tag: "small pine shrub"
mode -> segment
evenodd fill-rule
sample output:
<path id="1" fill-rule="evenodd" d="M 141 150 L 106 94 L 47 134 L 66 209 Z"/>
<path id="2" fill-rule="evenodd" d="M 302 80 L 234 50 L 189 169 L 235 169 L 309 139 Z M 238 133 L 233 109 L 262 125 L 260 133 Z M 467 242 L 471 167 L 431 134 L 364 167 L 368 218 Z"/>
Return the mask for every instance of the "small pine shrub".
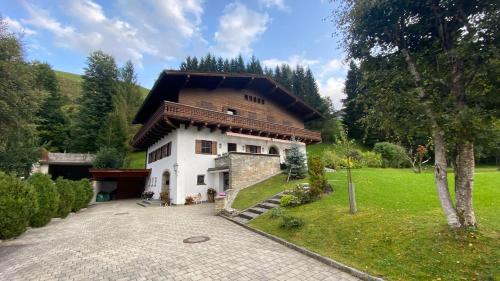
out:
<path id="1" fill-rule="evenodd" d="M 328 183 L 325 172 L 325 167 L 323 162 L 320 156 L 313 156 L 309 157 L 308 162 L 308 169 L 310 186 L 310 192 L 312 197 L 317 197 L 323 193 Z"/>
<path id="2" fill-rule="evenodd" d="M 285 194 L 287 195 L 283 195 L 280 200 L 280 206 L 283 207 L 295 206 L 300 205 L 301 202 L 300 201 L 297 197 L 291 194 Z"/>
<path id="3" fill-rule="evenodd" d="M 72 212 L 76 212 L 83 208 L 86 208 L 93 196 L 93 189 L 88 179 L 83 179 L 79 181 L 72 181 L 73 187 L 75 194 L 75 199 L 72 208 Z"/>
<path id="4" fill-rule="evenodd" d="M 26 181 L 21 180 L 15 176 L 0 172 L 0 239 L 8 239 L 19 235 L 24 232 L 29 224 L 30 220 L 32 214 L 38 211 L 37 201 L 34 187 Z"/>
<path id="5" fill-rule="evenodd" d="M 382 155 L 382 166 L 385 167 L 400 168 L 405 167 L 409 167 L 410 164 L 404 148 L 398 145 L 392 143 L 386 142 L 379 142 L 374 145 L 373 151 Z"/>
<path id="6" fill-rule="evenodd" d="M 281 222 L 280 227 L 287 229 L 298 229 L 302 227 L 305 223 L 303 219 L 296 217 L 288 215 L 285 215 L 281 217 L 282 221 Z"/>
<path id="7" fill-rule="evenodd" d="M 57 217 L 64 218 L 68 216 L 72 209 L 74 204 L 75 199 L 74 182 L 70 180 L 64 179 L 60 177 L 56 181 L 56 185 L 59 195 L 59 199 L 60 197 L 59 203 L 58 210 L 56 214 Z"/>
<path id="8" fill-rule="evenodd" d="M 59 194 L 55 185 L 50 176 L 45 174 L 40 173 L 36 173 L 29 177 L 28 182 L 34 187 L 37 200 L 38 207 L 38 211 L 33 213 L 30 220 L 30 225 L 33 227 L 41 227 L 45 225 L 55 216 L 58 209 L 59 203 Z"/>
<path id="9" fill-rule="evenodd" d="M 306 174 L 306 158 L 305 154 L 301 151 L 300 146 L 295 140 L 293 140 L 290 148 L 286 155 L 285 163 L 287 168 L 290 173 L 290 179 L 300 179 L 305 178 Z"/>

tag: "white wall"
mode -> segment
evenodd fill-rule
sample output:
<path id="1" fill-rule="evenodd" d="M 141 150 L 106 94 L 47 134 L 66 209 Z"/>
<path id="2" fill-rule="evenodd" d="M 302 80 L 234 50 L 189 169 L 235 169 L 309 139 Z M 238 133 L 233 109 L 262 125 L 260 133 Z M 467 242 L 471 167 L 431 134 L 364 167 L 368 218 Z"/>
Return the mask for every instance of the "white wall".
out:
<path id="1" fill-rule="evenodd" d="M 211 187 L 222 192 L 222 179 L 220 173 L 208 173 L 206 169 L 215 167 L 215 158 L 222 154 L 227 152 L 227 143 L 236 143 L 238 152 L 245 152 L 244 145 L 254 145 L 262 147 L 262 152 L 267 154 L 271 146 L 277 147 L 279 151 L 281 162 L 284 162 L 285 149 L 290 147 L 291 142 L 289 141 L 232 133 L 223 134 L 219 129 L 211 133 L 209 127 L 199 130 L 195 125 L 186 129 L 182 124 L 181 128 L 174 131 L 153 145 L 148 150 L 148 154 L 152 151 L 171 141 L 172 141 L 172 155 L 149 164 L 146 167 L 152 169 L 146 190 L 150 190 L 155 192 L 154 198 L 159 198 L 159 192 L 161 191 L 162 175 L 164 171 L 168 169 L 171 175 L 170 181 L 171 195 L 174 204 L 183 204 L 186 196 L 201 193 L 203 200 L 207 200 L 207 189 Z M 195 140 L 208 140 L 217 142 L 217 155 L 195 154 Z M 197 175 L 205 175 L 205 181 L 206 185 L 197 185 Z M 178 163 L 177 173 L 174 172 L 173 164 Z M 305 154 L 305 144 L 301 143 L 302 150 Z"/>

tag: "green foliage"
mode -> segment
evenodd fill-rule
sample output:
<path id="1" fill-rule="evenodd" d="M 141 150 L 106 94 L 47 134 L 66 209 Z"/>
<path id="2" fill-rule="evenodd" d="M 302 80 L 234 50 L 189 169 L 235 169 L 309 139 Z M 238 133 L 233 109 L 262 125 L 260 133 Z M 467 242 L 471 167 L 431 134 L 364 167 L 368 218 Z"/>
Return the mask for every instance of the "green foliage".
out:
<path id="1" fill-rule="evenodd" d="M 94 168 L 119 168 L 123 166 L 124 164 L 124 156 L 123 152 L 118 151 L 116 148 L 106 147 L 102 147 L 96 154 L 93 164 Z"/>
<path id="2" fill-rule="evenodd" d="M 19 179 L 13 175 L 8 175 L 0 171 L 0 239 L 8 239 L 19 235 L 24 232 L 29 224 L 30 220 L 32 214 L 37 212 L 38 208 L 36 196 L 34 188 L 27 182 Z"/>
<path id="3" fill-rule="evenodd" d="M 298 229 L 304 226 L 305 222 L 304 220 L 298 217 L 287 215 L 282 215 L 281 218 L 281 222 L 280 227 L 281 227 L 288 230 L 294 229 Z"/>
<path id="4" fill-rule="evenodd" d="M 362 158 L 361 162 L 361 166 L 364 167 L 377 168 L 382 167 L 383 162 L 381 154 L 371 151 L 364 151 L 366 152 L 361 152 L 361 158 Z"/>
<path id="5" fill-rule="evenodd" d="M 358 149 L 352 148 L 351 153 L 352 156 L 349 160 L 347 156 L 342 154 L 342 151 L 336 150 L 329 150 L 324 153 L 322 158 L 324 162 L 326 167 L 333 169 L 344 169 L 348 167 L 355 169 L 356 168 L 361 168 L 363 165 L 363 153 Z"/>
<path id="6" fill-rule="evenodd" d="M 108 113 L 113 110 L 113 98 L 117 91 L 117 86 L 118 70 L 113 57 L 100 51 L 97 51 L 90 54 L 88 58 L 82 85 L 82 95 L 79 100 L 80 108 L 75 121 L 75 125 L 72 134 L 73 141 L 72 146 L 75 151 L 86 152 L 94 152 L 98 150 L 98 145 L 96 141 L 98 134 L 103 126 L 102 122 L 107 118 Z"/>
<path id="7" fill-rule="evenodd" d="M 284 211 L 283 208 L 279 207 L 274 207 L 276 208 L 271 209 L 270 216 L 272 219 L 276 219 L 282 217 L 284 215 Z"/>
<path id="8" fill-rule="evenodd" d="M 375 144 L 374 148 L 374 152 L 379 153 L 382 157 L 382 167 L 391 167 L 396 168 L 409 167 L 409 162 L 404 148 L 398 145 L 387 142 L 381 142 Z"/>
<path id="9" fill-rule="evenodd" d="M 51 179 L 50 175 L 38 173 L 35 173 L 29 177 L 28 181 L 34 188 L 36 196 L 36 200 L 38 205 L 38 210 L 35 212 L 33 212 L 30 221 L 30 226 L 37 227 L 41 227 L 49 223 L 50 219 L 54 217 L 58 209 L 59 203 L 59 194 L 57 189 L 54 183 Z"/>
<path id="10" fill-rule="evenodd" d="M 301 185 L 297 185 L 293 190 L 291 194 L 296 197 L 299 203 L 298 205 L 310 203 L 311 202 L 318 198 L 317 196 L 313 196 L 309 189 L 304 189 L 306 188 L 301 187 Z"/>
<path id="11" fill-rule="evenodd" d="M 38 117 L 37 122 L 37 126 L 39 138 L 39 143 L 47 149 L 51 151 L 64 151 L 68 142 L 69 134 L 68 128 L 69 122 L 62 110 L 63 98 L 60 92 L 59 85 L 55 72 L 52 70 L 51 66 L 46 63 L 34 62 L 32 66 L 35 78 L 35 87 L 42 91 L 47 92 L 40 108 L 37 113 Z"/>
<path id="12" fill-rule="evenodd" d="M 326 177 L 324 164 L 320 156 L 315 155 L 308 158 L 308 170 L 311 196 L 316 197 L 323 193 L 328 183 Z"/>
<path id="13" fill-rule="evenodd" d="M 59 203 L 57 211 L 56 216 L 62 218 L 66 218 L 71 211 L 74 205 L 75 199 L 75 182 L 59 177 L 55 182 L 57 190 L 59 194 Z"/>
<path id="14" fill-rule="evenodd" d="M 74 186 L 75 199 L 71 210 L 72 212 L 76 212 L 80 210 L 81 209 L 88 207 L 87 206 L 90 202 L 93 196 L 94 192 L 89 180 L 87 179 L 83 179 L 79 181 L 71 181 Z"/>
<path id="15" fill-rule="evenodd" d="M 300 149 L 300 145 L 294 140 L 291 145 L 289 150 L 286 156 L 285 162 L 287 167 L 287 169 L 290 173 L 290 179 L 300 179 L 305 177 L 306 170 L 306 166 L 305 164 L 306 158 L 304 154 Z"/>
<path id="16" fill-rule="evenodd" d="M 280 200 L 280 206 L 283 207 L 295 206 L 300 205 L 301 202 L 300 201 L 297 197 L 291 194 L 286 194 L 282 196 Z"/>
<path id="17" fill-rule="evenodd" d="M 0 170 L 10 173 L 14 173 L 20 176 L 27 177 L 31 170 L 32 166 L 39 158 L 40 154 L 40 150 L 37 146 L 36 138 L 31 130 L 23 128 L 18 128 L 11 131 L 2 136 L 0 143 Z"/>

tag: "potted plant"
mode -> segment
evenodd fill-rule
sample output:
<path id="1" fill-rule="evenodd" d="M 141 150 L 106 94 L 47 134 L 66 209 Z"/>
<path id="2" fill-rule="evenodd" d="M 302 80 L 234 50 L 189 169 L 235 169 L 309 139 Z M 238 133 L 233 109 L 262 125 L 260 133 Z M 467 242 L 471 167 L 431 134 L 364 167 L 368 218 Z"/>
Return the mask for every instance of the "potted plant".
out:
<path id="1" fill-rule="evenodd" d="M 208 202 L 211 203 L 215 202 L 215 196 L 217 192 L 214 188 L 208 188 L 207 192 L 208 198 Z"/>
<path id="2" fill-rule="evenodd" d="M 169 192 L 167 191 L 163 191 L 160 193 L 160 197 L 162 205 L 167 206 L 171 205 L 170 204 Z"/>

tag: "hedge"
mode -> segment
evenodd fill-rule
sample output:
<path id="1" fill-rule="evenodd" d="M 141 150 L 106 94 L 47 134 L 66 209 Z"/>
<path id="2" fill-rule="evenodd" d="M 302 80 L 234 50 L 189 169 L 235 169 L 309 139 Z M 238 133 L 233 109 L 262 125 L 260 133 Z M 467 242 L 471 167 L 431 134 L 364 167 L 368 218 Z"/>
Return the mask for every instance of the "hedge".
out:
<path id="1" fill-rule="evenodd" d="M 19 235 L 25 231 L 30 222 L 31 214 L 37 212 L 38 207 L 34 187 L 27 182 L 20 179 L 13 175 L 8 175 L 0 171 L 0 239 L 8 239 Z"/>
<path id="2" fill-rule="evenodd" d="M 45 225 L 49 222 L 51 218 L 55 216 L 58 209 L 59 203 L 59 194 L 57 189 L 54 183 L 51 179 L 50 175 L 43 174 L 39 173 L 34 173 L 27 181 L 33 186 L 35 190 L 36 198 L 38 205 L 38 211 L 33 213 L 30 220 L 30 225 L 34 227 L 41 227 Z"/>
<path id="3" fill-rule="evenodd" d="M 64 179 L 60 177 L 56 180 L 56 186 L 60 197 L 58 209 L 56 215 L 58 217 L 63 218 L 67 217 L 73 208 L 75 200 L 75 195 L 74 182 L 70 180 Z"/>
<path id="4" fill-rule="evenodd" d="M 74 203 L 72 209 L 73 212 L 76 212 L 83 208 L 86 208 L 87 206 L 90 202 L 93 196 L 93 189 L 88 179 L 83 179 L 79 181 L 73 181 L 75 194 L 75 198 Z"/>
<path id="5" fill-rule="evenodd" d="M 379 142 L 374 145 L 373 151 L 377 153 L 381 154 L 382 158 L 383 167 L 401 168 L 411 166 L 407 156 L 404 148 L 398 145 L 392 143 L 386 142 Z"/>

